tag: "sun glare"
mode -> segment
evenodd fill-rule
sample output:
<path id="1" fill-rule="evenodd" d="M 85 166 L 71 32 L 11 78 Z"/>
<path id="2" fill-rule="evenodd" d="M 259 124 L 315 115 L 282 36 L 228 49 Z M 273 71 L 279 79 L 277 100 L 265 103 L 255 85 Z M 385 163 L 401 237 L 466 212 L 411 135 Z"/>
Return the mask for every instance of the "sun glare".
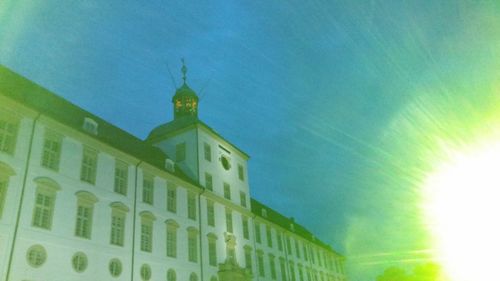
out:
<path id="1" fill-rule="evenodd" d="M 434 170 L 426 179 L 424 185 L 424 202 L 423 206 L 427 223 L 432 235 L 437 257 L 451 281 L 498 280 L 498 267 L 500 248 L 500 140 L 481 143 L 460 151 L 448 147 L 444 148 L 448 159 L 437 165 Z"/>

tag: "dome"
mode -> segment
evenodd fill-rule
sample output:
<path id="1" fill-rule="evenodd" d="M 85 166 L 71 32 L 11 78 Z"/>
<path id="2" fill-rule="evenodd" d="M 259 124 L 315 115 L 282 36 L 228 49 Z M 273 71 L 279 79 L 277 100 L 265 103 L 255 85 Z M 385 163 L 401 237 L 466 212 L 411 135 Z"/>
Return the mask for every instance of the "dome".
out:
<path id="1" fill-rule="evenodd" d="M 185 83 L 183 83 L 183 85 L 179 88 L 176 91 L 174 97 L 173 95 L 173 100 L 175 100 L 175 99 L 183 96 L 186 97 L 198 98 L 195 92 Z"/>

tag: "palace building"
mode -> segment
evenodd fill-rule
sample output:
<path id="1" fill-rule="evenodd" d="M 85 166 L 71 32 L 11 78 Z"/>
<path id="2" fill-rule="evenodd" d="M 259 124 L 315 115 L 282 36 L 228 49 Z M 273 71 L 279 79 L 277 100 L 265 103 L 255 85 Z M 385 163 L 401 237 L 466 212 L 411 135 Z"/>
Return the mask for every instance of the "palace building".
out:
<path id="1" fill-rule="evenodd" d="M 154 128 L 144 141 L 52 93 L 40 86 L 0 65 L 0 281 L 126 280 L 207 281 L 269 280 L 288 281 L 347 281 L 343 266 L 343 257 L 294 220 L 251 198 L 247 170 L 248 155 L 223 137 L 198 118 L 198 97 L 186 82 L 186 69 L 183 65 L 183 84 L 172 97 L 174 120 Z"/>

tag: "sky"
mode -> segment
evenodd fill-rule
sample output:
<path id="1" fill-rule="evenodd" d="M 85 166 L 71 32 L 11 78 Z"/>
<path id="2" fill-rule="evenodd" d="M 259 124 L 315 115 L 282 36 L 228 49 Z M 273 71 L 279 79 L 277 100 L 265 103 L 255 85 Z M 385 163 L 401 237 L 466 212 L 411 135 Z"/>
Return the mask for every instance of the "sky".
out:
<path id="1" fill-rule="evenodd" d="M 185 58 L 188 69 L 187 82 L 200 96 L 199 118 L 250 155 L 249 178 L 252 197 L 291 217 L 346 256 L 351 281 L 372 280 L 387 267 L 393 265 L 409 265 L 432 260 L 432 248 L 429 244 L 429 234 L 419 208 L 419 185 L 432 167 L 429 157 L 438 145 L 435 136 L 464 140 L 476 134 L 461 130 L 466 127 L 472 130 L 483 124 L 485 108 L 497 101 L 491 93 L 499 81 L 500 51 L 500 4 L 496 1 L 368 1 L 286 0 L 276 1 L 117 1 L 113 0 L 61 1 L 2 0 L 0 4 L 0 63 L 72 102 L 142 139 L 155 127 L 173 119 L 171 97 L 181 82 L 180 59 Z M 478 117 L 472 118 L 469 112 L 475 112 Z"/>

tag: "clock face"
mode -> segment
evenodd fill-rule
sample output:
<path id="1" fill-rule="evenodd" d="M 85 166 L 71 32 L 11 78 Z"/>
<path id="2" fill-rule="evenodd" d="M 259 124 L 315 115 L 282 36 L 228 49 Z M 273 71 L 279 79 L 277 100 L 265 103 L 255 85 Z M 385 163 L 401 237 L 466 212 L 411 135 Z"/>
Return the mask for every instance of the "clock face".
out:
<path id="1" fill-rule="evenodd" d="M 230 160 L 225 156 L 221 156 L 220 160 L 222 165 L 225 170 L 229 170 L 231 167 Z"/>

